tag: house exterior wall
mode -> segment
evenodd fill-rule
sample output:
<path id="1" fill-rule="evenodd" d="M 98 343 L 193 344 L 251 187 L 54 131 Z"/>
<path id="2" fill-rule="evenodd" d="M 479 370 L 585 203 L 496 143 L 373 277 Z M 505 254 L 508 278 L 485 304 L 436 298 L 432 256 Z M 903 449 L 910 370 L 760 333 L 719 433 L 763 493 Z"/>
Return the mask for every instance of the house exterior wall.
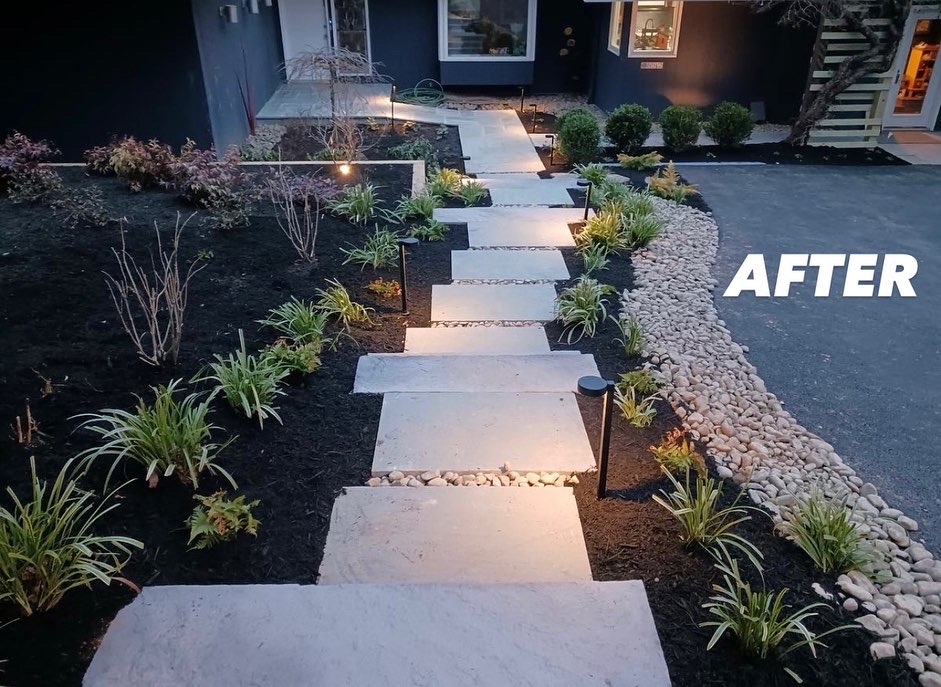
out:
<path id="1" fill-rule="evenodd" d="M 127 133 L 144 139 L 155 137 L 178 146 L 189 136 L 202 145 L 210 144 L 210 124 L 189 0 L 168 0 L 150 3 L 102 0 L 93 3 L 34 0 L 24 10 L 7 15 L 4 40 L 0 42 L 0 86 L 5 97 L 0 113 L 0 137 L 16 129 L 33 138 L 48 138 L 63 151 L 61 161 L 78 161 L 86 149 Z"/>
<path id="2" fill-rule="evenodd" d="M 684 104 L 707 108 L 725 100 L 737 101 L 747 105 L 754 101 L 764 101 L 768 121 L 786 121 L 797 114 L 805 87 L 815 30 L 781 27 L 772 14 L 755 12 L 744 4 L 688 1 L 684 3 L 676 58 L 631 58 L 627 56 L 630 30 L 630 5 L 626 3 L 620 56 L 607 49 L 611 4 L 603 4 L 593 8 L 597 15 L 594 43 L 595 57 L 590 95 L 592 101 L 608 111 L 625 102 L 641 103 L 657 114 L 670 104 Z M 663 69 L 642 70 L 640 63 L 647 61 L 663 62 Z"/>
<path id="3" fill-rule="evenodd" d="M 391 77 L 400 89 L 413 87 L 418 81 L 428 78 L 439 80 L 437 0 L 369 0 L 370 35 L 372 59 L 381 63 L 380 72 Z"/>
<path id="4" fill-rule="evenodd" d="M 205 86 L 206 100 L 213 141 L 218 151 L 240 143 L 250 133 L 239 88 L 239 81 L 253 93 L 256 113 L 281 83 L 283 58 L 277 5 L 268 8 L 259 0 L 259 13 L 253 14 L 239 2 L 238 23 L 229 23 L 219 15 L 219 3 L 214 0 L 192 0 L 192 14 L 187 23 L 196 30 L 202 76 Z"/>

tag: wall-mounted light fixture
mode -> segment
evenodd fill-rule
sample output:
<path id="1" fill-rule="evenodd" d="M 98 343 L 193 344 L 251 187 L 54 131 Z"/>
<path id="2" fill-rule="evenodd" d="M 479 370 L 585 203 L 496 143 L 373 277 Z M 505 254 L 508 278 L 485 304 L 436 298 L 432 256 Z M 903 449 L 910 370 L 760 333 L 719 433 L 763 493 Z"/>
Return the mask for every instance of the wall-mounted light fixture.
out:
<path id="1" fill-rule="evenodd" d="M 273 0 L 264 0 L 264 3 L 266 7 L 272 7 L 273 5 Z"/>
<path id="2" fill-rule="evenodd" d="M 587 397 L 602 397 L 602 416 L 600 442 L 598 456 L 598 475 L 597 498 L 601 499 L 606 497 L 606 485 L 608 465 L 608 457 L 610 444 L 611 424 L 615 383 L 596 376 L 585 376 L 578 379 L 577 387 L 578 393 Z"/>
<path id="3" fill-rule="evenodd" d="M 239 20 L 238 9 L 237 5 L 231 4 L 219 6 L 219 13 L 221 17 L 229 23 L 236 24 Z"/>
<path id="4" fill-rule="evenodd" d="M 260 11 L 259 6 L 259 0 L 244 0 L 244 5 L 251 14 L 259 14 Z"/>

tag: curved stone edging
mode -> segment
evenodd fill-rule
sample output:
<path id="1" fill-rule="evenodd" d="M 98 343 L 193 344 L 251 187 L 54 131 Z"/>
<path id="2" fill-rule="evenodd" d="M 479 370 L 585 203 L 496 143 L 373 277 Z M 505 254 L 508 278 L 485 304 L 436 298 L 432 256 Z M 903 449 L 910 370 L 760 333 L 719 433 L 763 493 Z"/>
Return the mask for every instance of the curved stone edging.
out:
<path id="1" fill-rule="evenodd" d="M 747 348 L 736 343 L 715 309 L 711 293 L 717 285 L 712 273 L 718 246 L 718 227 L 711 215 L 668 201 L 654 198 L 658 214 L 665 222 L 663 233 L 644 250 L 633 253 L 636 289 L 624 294 L 624 310 L 638 319 L 646 334 L 645 353 L 659 369 L 666 383 L 663 391 L 692 436 L 705 442 L 721 476 L 746 487 L 752 500 L 770 511 L 776 523 L 798 503 L 798 498 L 817 485 L 829 496 L 847 496 L 860 528 L 889 559 L 890 582 L 877 587 L 861 574 L 841 575 L 837 583 L 846 596 L 843 605 L 849 610 L 866 612 L 858 621 L 881 639 L 872 646 L 873 657 L 884 657 L 888 641 L 897 646 L 925 686 L 941 687 L 941 563 L 920 543 L 911 541 L 911 533 L 918 530 L 918 522 L 885 503 L 874 485 L 865 482 L 844 462 L 829 443 L 800 425 L 766 386 L 746 357 Z"/>

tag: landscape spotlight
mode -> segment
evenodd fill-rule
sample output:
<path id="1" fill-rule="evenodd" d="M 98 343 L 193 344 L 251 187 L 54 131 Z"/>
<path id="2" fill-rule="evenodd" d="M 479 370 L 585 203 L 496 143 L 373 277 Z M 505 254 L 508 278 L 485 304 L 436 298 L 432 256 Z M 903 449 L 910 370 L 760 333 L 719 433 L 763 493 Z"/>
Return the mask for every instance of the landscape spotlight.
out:
<path id="1" fill-rule="evenodd" d="M 398 239 L 399 251 L 399 266 L 401 299 L 401 312 L 408 315 L 407 294 L 407 282 L 406 263 L 407 247 L 418 245 L 419 241 L 416 237 L 403 237 Z"/>
<path id="2" fill-rule="evenodd" d="M 596 376 L 584 376 L 578 379 L 577 387 L 578 393 L 587 397 L 603 397 L 602 410 L 601 431 L 598 458 L 598 475 L 597 498 L 601 499 L 606 497 L 606 484 L 608 464 L 608 457 L 610 444 L 611 420 L 615 382 Z"/>
<path id="3" fill-rule="evenodd" d="M 339 166 L 339 170 L 342 175 L 348 175 L 351 171 L 351 167 L 348 163 L 344 163 L 340 165 Z"/>
<path id="4" fill-rule="evenodd" d="M 584 215 L 583 220 L 588 221 L 589 210 L 593 185 L 591 181 L 583 178 L 579 178 L 576 183 L 578 187 L 586 188 L 586 193 L 584 209 Z"/>

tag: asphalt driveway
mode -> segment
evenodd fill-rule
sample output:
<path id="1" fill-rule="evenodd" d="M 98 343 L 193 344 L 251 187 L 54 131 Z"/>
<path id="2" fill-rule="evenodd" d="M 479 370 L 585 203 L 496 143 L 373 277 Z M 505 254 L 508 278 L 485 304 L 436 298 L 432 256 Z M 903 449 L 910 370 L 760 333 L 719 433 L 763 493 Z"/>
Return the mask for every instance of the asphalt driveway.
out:
<path id="1" fill-rule="evenodd" d="M 885 499 L 920 522 L 924 540 L 937 552 L 941 552 L 941 268 L 941 167 L 872 167 L 684 166 L 681 172 L 700 187 L 720 226 L 716 305 L 736 341 L 750 347 L 749 357 L 768 385 L 802 424 L 826 439 L 863 479 L 875 483 Z M 748 253 L 764 253 L 772 290 L 781 253 L 906 253 L 919 260 L 918 274 L 912 281 L 917 298 L 841 298 L 845 269 L 835 270 L 830 298 L 814 298 L 815 271 L 808 271 L 807 284 L 792 286 L 788 298 L 722 297 L 726 287 Z"/>

